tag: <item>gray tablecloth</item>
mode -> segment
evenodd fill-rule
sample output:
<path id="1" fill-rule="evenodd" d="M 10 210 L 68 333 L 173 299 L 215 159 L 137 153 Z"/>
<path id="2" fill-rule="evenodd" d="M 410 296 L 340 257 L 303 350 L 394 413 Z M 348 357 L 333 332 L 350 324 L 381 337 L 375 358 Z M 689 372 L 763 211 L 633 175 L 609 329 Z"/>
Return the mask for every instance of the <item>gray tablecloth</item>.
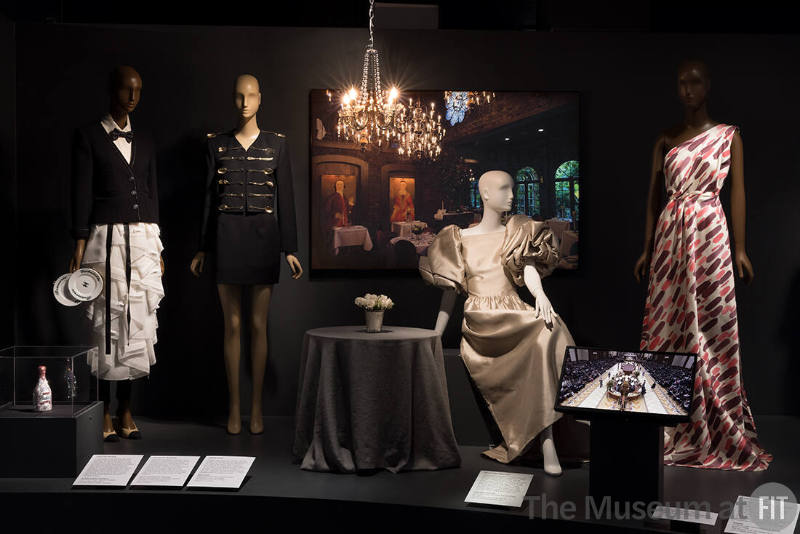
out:
<path id="1" fill-rule="evenodd" d="M 386 469 L 393 472 L 407 470 L 428 470 L 460 466 L 460 458 L 452 426 L 440 338 L 432 330 L 385 326 L 383 333 L 366 333 L 364 326 L 313 329 L 305 333 L 301 363 L 293 454 L 303 469 L 319 471 L 354 472 L 361 470 Z"/>

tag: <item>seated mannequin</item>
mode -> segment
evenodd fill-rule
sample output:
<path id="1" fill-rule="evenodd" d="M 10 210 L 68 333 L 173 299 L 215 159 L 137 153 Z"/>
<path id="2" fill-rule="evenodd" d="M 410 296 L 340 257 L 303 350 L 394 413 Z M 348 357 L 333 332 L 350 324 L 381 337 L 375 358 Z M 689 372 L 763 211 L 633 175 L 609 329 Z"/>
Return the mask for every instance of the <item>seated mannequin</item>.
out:
<path id="1" fill-rule="evenodd" d="M 435 330 L 442 334 L 452 312 L 457 292 L 466 293 L 460 353 L 470 375 L 486 403 L 502 437 L 503 442 L 482 453 L 502 463 L 510 463 L 528 452 L 536 436 L 540 436 L 545 472 L 556 477 L 562 472 L 554 444 L 551 425 L 562 416 L 553 410 L 565 347 L 574 343 L 568 329 L 553 309 L 542 288 L 541 278 L 552 272 L 558 260 L 558 244 L 546 224 L 534 221 L 523 215 L 515 215 L 503 226 L 501 215 L 511 209 L 513 198 L 513 178 L 503 171 L 490 171 L 481 176 L 479 186 L 484 208 L 483 220 L 477 225 L 464 231 L 453 225 L 443 228 L 420 263 L 420 271 L 425 281 L 445 289 Z M 536 300 L 534 308 L 520 300 L 515 286 L 527 286 Z"/>

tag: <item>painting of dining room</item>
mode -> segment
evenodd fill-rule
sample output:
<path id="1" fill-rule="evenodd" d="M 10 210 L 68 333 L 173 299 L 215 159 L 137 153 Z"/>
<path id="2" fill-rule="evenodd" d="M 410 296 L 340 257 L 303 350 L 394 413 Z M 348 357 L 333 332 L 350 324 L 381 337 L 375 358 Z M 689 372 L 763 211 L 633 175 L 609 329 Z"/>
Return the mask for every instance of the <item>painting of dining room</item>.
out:
<path id="1" fill-rule="evenodd" d="M 559 241 L 560 269 L 578 268 L 580 204 L 579 139 L 579 100 L 577 92 L 403 91 L 376 109 L 356 108 L 350 96 L 331 90 L 312 90 L 310 96 L 310 244 L 312 273 L 414 270 L 441 228 L 451 224 L 464 228 L 479 223 L 482 211 L 478 181 L 481 174 L 490 170 L 505 170 L 515 179 L 513 213 L 521 213 L 548 223 Z"/>

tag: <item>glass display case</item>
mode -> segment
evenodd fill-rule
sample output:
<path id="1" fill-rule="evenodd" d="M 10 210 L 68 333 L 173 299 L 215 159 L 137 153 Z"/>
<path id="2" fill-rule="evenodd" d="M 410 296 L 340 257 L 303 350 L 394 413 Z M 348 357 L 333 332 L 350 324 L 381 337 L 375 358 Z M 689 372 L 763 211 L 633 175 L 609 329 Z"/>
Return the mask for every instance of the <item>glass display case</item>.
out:
<path id="1" fill-rule="evenodd" d="M 98 350 L 97 347 L 75 346 L 15 346 L 0 350 L 0 417 L 74 417 L 98 400 L 98 382 L 96 376 L 92 376 L 89 356 Z M 35 396 L 38 385 L 40 401 L 44 388 L 46 402 L 37 407 Z M 39 386 L 41 372 L 46 377 L 47 385 Z"/>

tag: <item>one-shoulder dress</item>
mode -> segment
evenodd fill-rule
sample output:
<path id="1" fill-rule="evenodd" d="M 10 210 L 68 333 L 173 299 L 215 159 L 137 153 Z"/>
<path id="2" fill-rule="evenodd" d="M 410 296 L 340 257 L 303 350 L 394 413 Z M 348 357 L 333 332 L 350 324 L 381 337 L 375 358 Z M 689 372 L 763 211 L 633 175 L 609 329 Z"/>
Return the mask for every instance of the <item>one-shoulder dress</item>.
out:
<path id="1" fill-rule="evenodd" d="M 727 124 L 719 124 L 674 147 L 665 155 L 664 172 L 669 199 L 657 222 L 650 272 L 649 287 L 640 345 L 642 350 L 688 352 L 699 353 L 697 370 L 690 410 L 691 421 L 668 430 L 665 448 L 665 464 L 732 470 L 765 470 L 772 458 L 759 444 L 755 425 L 742 380 L 734 280 L 727 221 L 718 196 L 730 169 L 732 140 L 737 128 Z"/>

